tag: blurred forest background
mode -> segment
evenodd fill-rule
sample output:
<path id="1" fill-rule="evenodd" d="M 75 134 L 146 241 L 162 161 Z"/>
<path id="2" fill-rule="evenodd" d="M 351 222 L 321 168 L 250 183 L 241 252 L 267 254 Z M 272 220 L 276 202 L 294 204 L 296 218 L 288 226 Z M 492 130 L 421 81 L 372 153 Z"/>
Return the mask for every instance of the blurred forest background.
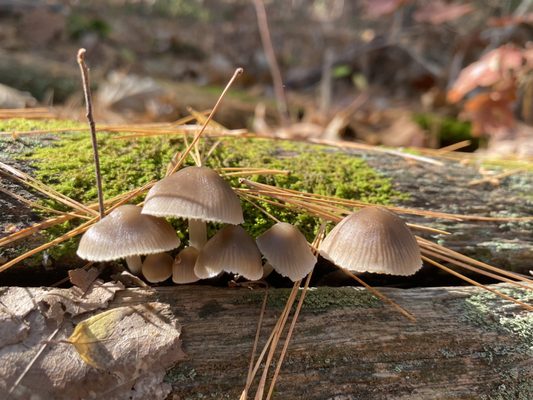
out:
<path id="1" fill-rule="evenodd" d="M 0 109 L 55 105 L 63 118 L 82 118 L 83 100 L 76 54 L 79 47 L 87 48 L 87 60 L 91 70 L 97 122 L 132 122 L 171 121 L 188 114 L 187 107 L 202 110 L 212 107 L 222 88 L 237 66 L 246 69 L 216 117 L 218 121 L 230 128 L 246 128 L 263 134 L 350 140 L 394 146 L 415 146 L 437 148 L 468 140 L 458 147 L 466 151 L 480 150 L 490 154 L 526 158 L 533 157 L 533 0 L 431 1 L 415 0 L 101 0 L 0 0 Z M 266 11 L 273 50 L 279 66 L 289 109 L 289 118 L 280 117 L 267 54 L 261 40 L 257 10 L 263 6 Z"/>

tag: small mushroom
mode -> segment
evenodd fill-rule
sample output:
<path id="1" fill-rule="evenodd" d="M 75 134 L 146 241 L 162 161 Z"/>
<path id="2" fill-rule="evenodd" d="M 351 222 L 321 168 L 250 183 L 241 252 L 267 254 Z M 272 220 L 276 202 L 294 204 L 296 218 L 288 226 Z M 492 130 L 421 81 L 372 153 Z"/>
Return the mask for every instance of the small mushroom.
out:
<path id="1" fill-rule="evenodd" d="M 420 269 L 422 265 L 420 250 L 415 238 L 403 220 L 395 214 L 382 207 L 365 207 L 358 212 L 349 215 L 336 225 L 321 244 L 319 249 L 322 256 L 340 267 L 356 272 L 369 272 L 405 276 L 412 275 Z"/>
<path id="2" fill-rule="evenodd" d="M 254 240 L 251 238 L 241 226 L 227 225 L 218 232 L 209 240 L 201 251 L 196 262 L 194 269 L 194 273 L 199 277 L 203 279 L 211 278 L 224 271 L 232 273 L 238 274 L 250 280 L 257 280 L 261 278 L 263 274 L 263 268 L 261 262 L 261 255 Z"/>
<path id="3" fill-rule="evenodd" d="M 170 250 L 179 246 L 180 241 L 171 225 L 163 219 L 141 214 L 141 208 L 134 205 L 122 205 L 88 229 L 82 237 L 77 250 L 77 255 L 86 260 L 99 262 L 115 260 L 125 258 L 130 271 L 135 274 L 140 274 L 142 267 L 140 255 L 159 253 Z"/>
<path id="4" fill-rule="evenodd" d="M 181 251 L 175 258 L 172 268 L 172 279 L 174 283 L 181 284 L 192 283 L 198 281 L 200 278 L 195 275 L 194 270 L 195 264 L 198 257 L 199 253 L 197 249 L 193 247 L 187 247 Z"/>
<path id="5" fill-rule="evenodd" d="M 171 256 L 166 253 L 159 253 L 157 254 L 152 254 L 147 256 L 144 261 L 142 265 L 142 273 L 148 282 L 153 283 L 157 283 L 162 282 L 166 280 L 172 276 L 172 268 L 174 260 L 172 256 Z"/>
<path id="6" fill-rule="evenodd" d="M 189 245 L 200 250 L 205 244 L 207 240 L 206 221 L 237 225 L 244 222 L 242 210 L 239 199 L 229 184 L 210 168 L 192 166 L 180 170 L 156 183 L 147 194 L 142 213 L 157 216 L 186 218 L 189 222 Z"/>
<path id="7" fill-rule="evenodd" d="M 282 222 L 278 222 L 256 239 L 256 242 L 261 252 L 278 273 L 289 278 L 293 281 L 297 281 L 303 278 L 310 273 L 316 263 L 317 259 L 313 254 L 307 241 L 303 234 L 295 227 L 288 223 Z"/>

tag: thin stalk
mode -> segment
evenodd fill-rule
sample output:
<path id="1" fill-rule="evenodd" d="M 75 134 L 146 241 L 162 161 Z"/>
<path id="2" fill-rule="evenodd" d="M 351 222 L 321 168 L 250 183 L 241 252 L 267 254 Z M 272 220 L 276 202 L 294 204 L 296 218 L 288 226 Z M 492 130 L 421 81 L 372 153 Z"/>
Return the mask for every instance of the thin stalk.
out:
<path id="1" fill-rule="evenodd" d="M 41 182 L 27 174 L 10 165 L 0 162 L 0 173 L 7 175 L 12 178 L 31 187 L 49 197 L 52 199 L 62 203 L 67 206 L 82 212 L 86 212 L 90 215 L 98 215 L 98 212 L 59 192 L 47 185 Z"/>
<path id="2" fill-rule="evenodd" d="M 427 262 L 453 275 L 473 285 L 477 286 L 495 294 L 500 297 L 504 299 L 515 303 L 519 305 L 529 311 L 533 311 L 533 307 L 501 292 L 497 290 L 484 285 L 453 270 L 425 256 L 422 256 L 422 259 Z"/>
<path id="3" fill-rule="evenodd" d="M 276 367 L 269 389 L 266 399 L 269 400 L 273 393 L 276 381 L 282 366 L 293 332 L 307 292 L 312 274 L 312 270 L 308 275 L 305 282 L 304 287 L 301 294 L 294 314 L 281 352 L 277 363 Z"/>
<path id="4" fill-rule="evenodd" d="M 312 193 L 298 191 L 293 189 L 281 188 L 244 179 L 241 179 L 240 182 L 262 194 L 263 192 L 274 193 L 287 197 L 298 197 L 308 202 L 311 200 L 319 199 L 318 202 L 357 207 L 358 208 L 366 206 L 377 206 L 374 204 L 355 200 L 341 199 L 331 196 L 323 195 Z M 401 214 L 411 214 L 435 218 L 439 218 L 452 220 L 489 221 L 532 221 L 533 217 L 492 217 L 463 214 L 456 214 L 400 207 L 383 205 L 382 207 Z"/>
<path id="5" fill-rule="evenodd" d="M 240 400 L 247 400 L 247 389 L 251 384 L 252 375 L 254 363 L 255 355 L 256 352 L 264 316 L 268 297 L 268 287 L 265 288 L 265 293 L 260 312 L 255 338 L 252 349 L 250 361 L 245 387 L 241 395 Z"/>
<path id="6" fill-rule="evenodd" d="M 301 281 L 302 280 L 297 280 L 294 284 L 292 289 L 290 295 L 283 312 L 280 318 L 281 323 L 275 327 L 274 336 L 270 345 L 270 350 L 267 357 L 262 375 L 260 381 L 258 385 L 258 389 L 255 396 L 255 400 L 262 400 L 268 374 L 269 367 L 275 352 L 276 348 L 285 325 L 297 295 Z"/>
<path id="7" fill-rule="evenodd" d="M 128 268 L 133 275 L 140 275 L 142 270 L 142 264 L 141 257 L 138 255 L 135 255 L 131 256 L 125 257 L 126 265 L 127 263 Z"/>
<path id="8" fill-rule="evenodd" d="M 51 241 L 33 249 L 0 266 L 0 273 L 21 261 L 31 256 L 62 242 L 72 238 L 88 230 L 94 223 L 98 222 L 99 217 L 95 217 L 59 237 L 58 237 Z M 134 190 L 125 195 L 118 196 L 120 200 L 108 209 L 105 212 L 108 213 L 130 200 L 148 187 L 153 186 L 154 182 L 150 182 L 142 187 Z M 60 217 L 55 220 L 63 218 L 68 221 L 69 217 Z"/>
<path id="9" fill-rule="evenodd" d="M 238 76 L 240 76 L 243 72 L 243 68 L 237 68 L 226 86 L 220 96 L 208 117 L 207 118 L 201 129 L 194 137 L 192 142 L 185 150 L 182 154 L 180 158 L 176 163 L 171 172 L 172 173 L 176 172 L 180 167 L 205 130 L 208 124 L 211 120 L 218 109 L 224 96 Z"/>
<path id="10" fill-rule="evenodd" d="M 60 323 L 58 327 L 55 329 L 44 343 L 39 349 L 23 371 L 16 380 L 10 388 L 8 392 L 8 398 L 13 392 L 24 378 L 37 360 L 42 354 L 46 348 L 63 326 L 63 323 Z"/>
<path id="11" fill-rule="evenodd" d="M 276 102 L 280 118 L 281 125 L 287 125 L 289 121 L 289 113 L 280 70 L 277 62 L 275 53 L 271 39 L 265 7 L 262 0 L 254 0 L 254 3 L 261 40 L 265 54 L 267 58 L 273 81 L 274 90 L 277 102 Z"/>
<path id="12" fill-rule="evenodd" d="M 509 283 L 524 289 L 529 290 L 533 290 L 533 286 L 529 286 L 522 283 L 505 277 L 494 273 L 489 272 L 473 266 L 469 265 L 465 263 L 443 255 L 434 251 L 428 249 L 422 246 L 421 251 L 425 254 L 430 256 L 435 257 L 441 260 L 449 262 L 455 265 L 466 269 L 473 272 L 490 277 L 499 281 Z"/>
<path id="13" fill-rule="evenodd" d="M 189 246 L 194 247 L 199 251 L 202 249 L 207 241 L 207 229 L 206 222 L 198 219 L 188 219 L 189 233 Z"/>
<path id="14" fill-rule="evenodd" d="M 354 274 L 350 271 L 343 268 L 339 268 L 344 272 L 362 285 L 375 296 L 382 300 L 390 305 L 398 311 L 408 319 L 413 322 L 416 322 L 416 317 L 391 299 L 376 289 L 365 282 L 360 278 Z"/>
<path id="15" fill-rule="evenodd" d="M 96 180 L 98 196 L 100 219 L 104 218 L 105 214 L 101 175 L 97 141 L 95 125 L 92 110 L 92 103 L 89 78 L 89 70 L 85 63 L 85 56 L 86 50 L 82 48 L 78 52 L 77 59 L 82 77 L 84 94 L 86 105 L 86 116 L 90 127 L 95 169 Z"/>
<path id="16" fill-rule="evenodd" d="M 455 259 L 463 261 L 472 265 L 475 265 L 480 267 L 500 274 L 518 280 L 527 282 L 529 284 L 533 284 L 533 280 L 521 275 L 490 265 L 464 255 L 460 253 L 437 244 L 425 239 L 415 236 L 419 244 L 424 244 L 428 246 L 433 250 L 441 254 L 446 255 Z"/>

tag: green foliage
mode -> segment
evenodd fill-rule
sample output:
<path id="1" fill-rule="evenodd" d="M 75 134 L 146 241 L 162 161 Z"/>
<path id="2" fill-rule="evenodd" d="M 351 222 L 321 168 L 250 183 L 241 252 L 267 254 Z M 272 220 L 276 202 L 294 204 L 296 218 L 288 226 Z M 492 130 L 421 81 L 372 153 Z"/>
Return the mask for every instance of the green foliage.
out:
<path id="1" fill-rule="evenodd" d="M 88 33 L 96 33 L 100 38 L 104 38 L 108 37 L 111 31 L 111 27 L 105 20 L 95 17 L 88 16 L 84 14 L 74 13 L 67 18 L 66 28 L 69 36 L 73 39 L 80 39 L 84 35 Z"/>
<path id="2" fill-rule="evenodd" d="M 202 1 L 194 0 L 154 0 L 152 6 L 154 11 L 158 14 L 166 16 L 181 17 L 194 20 L 203 21 L 209 21 L 210 17 L 210 11 L 204 6 Z"/>
<path id="3" fill-rule="evenodd" d="M 333 78 L 339 79 L 341 78 L 345 78 L 351 76 L 352 72 L 352 68 L 348 65 L 344 64 L 342 64 L 333 68 L 332 73 Z"/>
<path id="4" fill-rule="evenodd" d="M 472 136 L 472 130 L 471 123 L 466 121 L 461 121 L 451 117 L 443 117 L 435 114 L 427 113 L 423 113 L 414 115 L 414 120 L 424 129 L 430 131 L 437 129 L 440 140 L 442 146 L 444 146 L 465 140 L 472 140 L 471 150 L 475 150 L 479 145 L 479 139 Z"/>

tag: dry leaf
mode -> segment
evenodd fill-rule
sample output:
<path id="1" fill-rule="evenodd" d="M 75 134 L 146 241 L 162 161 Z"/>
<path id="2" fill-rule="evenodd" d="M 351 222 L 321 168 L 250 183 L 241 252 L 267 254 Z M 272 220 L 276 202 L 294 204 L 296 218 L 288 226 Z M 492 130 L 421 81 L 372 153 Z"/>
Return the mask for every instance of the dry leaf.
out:
<path id="1" fill-rule="evenodd" d="M 63 314 L 64 320 L 62 325 L 51 324 L 41 313 L 39 303 L 43 299 L 56 301 L 52 307 L 65 307 L 73 311 L 96 306 L 98 298 L 102 299 L 102 290 L 115 287 L 102 284 L 91 296 L 92 289 L 87 293 L 88 299 L 78 298 L 78 302 L 88 301 L 85 305 L 75 304 L 76 296 L 80 295 L 81 289 L 5 288 L 0 293 L 0 362 L 0 399 L 7 398 L 7 392 L 26 369 L 43 344 L 47 347 L 38 359 L 30 366 L 27 374 L 16 386 L 10 398 L 15 400 L 35 398 L 64 400 L 96 398 L 110 400 L 152 399 L 164 400 L 171 390 L 171 385 L 163 381 L 166 369 L 185 357 L 181 349 L 180 327 L 169 306 L 161 303 L 151 303 L 110 310 L 81 322 L 75 330 L 67 314 Z M 82 359 L 74 346 L 68 343 L 68 336 L 82 351 L 95 368 Z M 136 292 L 142 302 L 144 291 Z M 52 339 L 51 334 L 57 330 L 57 334 Z"/>
<path id="2" fill-rule="evenodd" d="M 144 369 L 145 365 L 144 357 L 139 357 L 142 352 L 149 354 L 151 347 L 156 348 L 158 342 L 165 342 L 166 338 L 180 335 L 180 329 L 166 323 L 167 318 L 161 315 L 161 307 L 149 303 L 147 304 L 117 308 L 102 312 L 79 323 L 70 337 L 68 341 L 73 345 L 84 362 L 100 370 L 116 371 L 117 367 L 127 367 L 134 371 Z"/>
<path id="3" fill-rule="evenodd" d="M 515 99 L 514 87 L 504 91 L 494 91 L 485 93 L 481 93 L 470 99 L 465 103 L 465 114 L 472 123 L 472 135 L 477 136 L 485 135 L 492 136 L 506 136 L 506 132 L 512 129 L 515 125 L 515 119 L 512 108 L 512 104 Z"/>
<path id="4" fill-rule="evenodd" d="M 123 338 L 118 327 L 122 319 L 136 311 L 133 307 L 122 307 L 115 309 L 109 310 L 96 315 L 78 324 L 69 339 L 69 343 L 73 344 L 81 358 L 88 364 L 98 369 L 105 369 L 114 362 L 111 354 L 107 349 L 108 342 L 123 340 Z"/>
<path id="5" fill-rule="evenodd" d="M 461 71 L 460 75 L 447 95 L 448 101 L 454 103 L 459 101 L 469 92 L 478 87 L 487 87 L 513 78 L 512 72 L 517 70 L 522 67 L 524 56 L 522 50 L 516 48 L 512 46 L 502 46 L 486 54 L 477 61 L 471 64 Z"/>
<path id="6" fill-rule="evenodd" d="M 84 292 L 86 292 L 96 279 L 99 274 L 99 270 L 93 267 L 88 270 L 81 268 L 70 270 L 68 271 L 69 279 L 71 283 L 79 288 Z"/>

